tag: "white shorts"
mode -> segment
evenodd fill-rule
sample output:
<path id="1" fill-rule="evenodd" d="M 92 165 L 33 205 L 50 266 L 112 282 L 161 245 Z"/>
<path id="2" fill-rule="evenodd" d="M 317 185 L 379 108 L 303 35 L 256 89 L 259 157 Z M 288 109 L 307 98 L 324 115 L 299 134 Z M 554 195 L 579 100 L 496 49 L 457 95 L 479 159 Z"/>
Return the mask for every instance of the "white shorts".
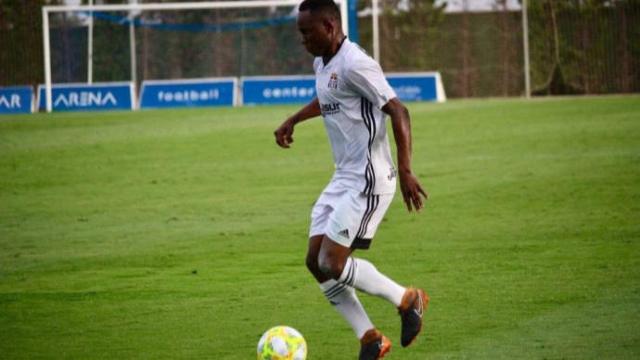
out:
<path id="1" fill-rule="evenodd" d="M 368 249 L 377 229 L 395 194 L 365 195 L 358 191 L 351 189 L 338 190 L 327 187 L 320 196 L 313 207 L 311 215 L 311 223 L 309 237 L 320 235 L 325 235 L 340 245 L 355 249 Z"/>

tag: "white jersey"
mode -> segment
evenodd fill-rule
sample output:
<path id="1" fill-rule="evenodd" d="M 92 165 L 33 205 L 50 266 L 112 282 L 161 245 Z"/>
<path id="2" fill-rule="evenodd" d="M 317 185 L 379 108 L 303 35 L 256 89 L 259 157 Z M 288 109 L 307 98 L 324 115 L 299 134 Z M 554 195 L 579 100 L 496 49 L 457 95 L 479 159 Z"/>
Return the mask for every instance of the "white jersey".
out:
<path id="1" fill-rule="evenodd" d="M 331 145 L 336 169 L 331 183 L 337 186 L 359 190 L 366 195 L 395 193 L 396 184 L 396 171 L 391 156 L 385 121 L 386 115 L 380 109 L 389 101 L 397 96 L 387 81 L 378 63 L 370 57 L 357 45 L 345 39 L 336 55 L 325 66 L 321 57 L 315 58 L 314 67 L 316 78 L 316 91 L 325 125 Z"/>

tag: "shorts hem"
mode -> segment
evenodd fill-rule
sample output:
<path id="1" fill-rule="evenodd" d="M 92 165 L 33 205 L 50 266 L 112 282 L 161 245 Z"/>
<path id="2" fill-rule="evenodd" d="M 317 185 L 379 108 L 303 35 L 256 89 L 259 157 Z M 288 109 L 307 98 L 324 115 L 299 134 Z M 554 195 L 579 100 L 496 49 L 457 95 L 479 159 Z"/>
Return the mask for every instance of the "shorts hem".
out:
<path id="1" fill-rule="evenodd" d="M 320 232 L 316 233 L 310 233 L 308 237 L 309 237 L 310 240 L 313 237 L 323 235 L 321 236 L 325 236 L 326 234 L 326 232 Z"/>
<path id="2" fill-rule="evenodd" d="M 363 238 L 357 238 L 353 240 L 353 241 L 350 248 L 353 249 L 367 250 L 371 247 L 372 239 L 370 238 L 367 239 Z"/>

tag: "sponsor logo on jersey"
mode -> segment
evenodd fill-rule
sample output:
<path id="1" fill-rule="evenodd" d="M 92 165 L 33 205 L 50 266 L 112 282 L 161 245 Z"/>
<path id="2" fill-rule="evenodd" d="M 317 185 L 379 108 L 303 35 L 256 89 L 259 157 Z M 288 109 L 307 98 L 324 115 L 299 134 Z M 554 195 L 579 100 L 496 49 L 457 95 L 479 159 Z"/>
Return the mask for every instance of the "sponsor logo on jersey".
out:
<path id="1" fill-rule="evenodd" d="M 332 73 L 330 77 L 330 79 L 328 83 L 328 88 L 333 89 L 337 89 L 338 87 L 338 77 L 337 73 Z"/>
<path id="2" fill-rule="evenodd" d="M 321 104 L 321 109 L 322 115 L 331 115 L 336 114 L 340 112 L 340 104 L 338 103 L 333 103 L 331 104 Z"/>

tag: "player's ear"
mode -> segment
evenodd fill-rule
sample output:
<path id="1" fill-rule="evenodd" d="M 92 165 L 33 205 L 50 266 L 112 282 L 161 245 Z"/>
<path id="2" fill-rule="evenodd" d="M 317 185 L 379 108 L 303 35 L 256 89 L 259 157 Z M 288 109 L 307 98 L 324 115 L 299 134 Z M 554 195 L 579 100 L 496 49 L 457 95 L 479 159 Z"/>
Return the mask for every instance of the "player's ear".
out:
<path id="1" fill-rule="evenodd" d="M 326 17 L 321 21 L 326 32 L 329 34 L 333 35 L 335 29 L 335 25 L 331 19 Z"/>

